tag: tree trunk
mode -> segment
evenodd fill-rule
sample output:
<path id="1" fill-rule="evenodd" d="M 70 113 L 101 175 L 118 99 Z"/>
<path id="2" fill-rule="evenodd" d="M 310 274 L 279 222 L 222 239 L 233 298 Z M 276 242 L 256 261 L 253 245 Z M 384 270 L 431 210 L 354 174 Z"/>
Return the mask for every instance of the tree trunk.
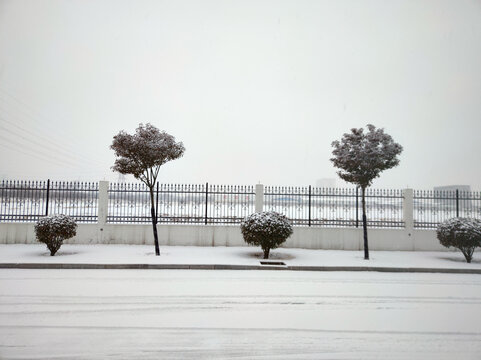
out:
<path id="1" fill-rule="evenodd" d="M 50 256 L 54 256 L 59 249 L 61 247 L 58 245 L 58 241 L 56 238 L 56 240 L 51 243 L 52 244 L 47 245 L 47 249 L 48 248 L 50 252 Z"/>
<path id="2" fill-rule="evenodd" d="M 269 257 L 270 248 L 265 248 L 267 249 L 263 249 L 264 257 L 264 259 L 268 259 Z"/>
<path id="3" fill-rule="evenodd" d="M 463 249 L 461 249 L 462 252 L 465 257 L 465 258 L 467 262 L 467 263 L 471 263 L 472 257 L 472 255 L 474 251 L 474 248 L 472 251 Z"/>
<path id="4" fill-rule="evenodd" d="M 365 260 L 369 260 L 369 251 L 368 244 L 367 225 L 366 209 L 365 196 L 365 187 L 361 187 L 362 199 L 362 217 L 363 225 L 364 245 L 364 258 Z"/>
<path id="5" fill-rule="evenodd" d="M 155 248 L 155 255 L 158 256 L 160 255 L 160 251 L 159 246 L 157 228 L 157 220 L 155 208 L 154 191 L 154 185 L 148 189 L 150 189 L 151 207 L 151 218 L 153 229 L 154 240 Z"/>

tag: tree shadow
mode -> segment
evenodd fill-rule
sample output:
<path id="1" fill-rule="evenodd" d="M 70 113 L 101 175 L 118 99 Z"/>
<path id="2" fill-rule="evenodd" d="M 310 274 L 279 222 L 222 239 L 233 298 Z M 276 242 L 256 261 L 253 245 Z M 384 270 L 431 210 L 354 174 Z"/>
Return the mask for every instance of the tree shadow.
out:
<path id="1" fill-rule="evenodd" d="M 439 256 L 436 258 L 443 260 L 445 260 L 457 263 L 467 263 L 465 258 L 461 253 L 459 254 L 448 256 Z M 471 264 L 481 264 L 481 260 L 479 257 L 481 254 L 478 253 L 478 257 L 477 259 L 475 258 L 476 254 L 476 252 L 475 252 L 471 261 Z"/>
<path id="2" fill-rule="evenodd" d="M 271 249 L 269 256 L 269 260 L 289 260 L 296 259 L 294 258 L 296 257 L 291 254 L 275 251 L 278 249 L 273 249 L 272 251 Z M 255 249 L 257 250 L 252 249 L 254 250 L 249 250 L 239 253 L 239 256 L 245 258 L 251 258 L 263 260 L 263 252 L 260 250 Z"/>
<path id="3" fill-rule="evenodd" d="M 56 257 L 69 256 L 81 254 L 79 252 L 69 251 L 65 251 L 59 250 L 53 257 Z M 50 254 L 50 253 L 47 249 L 46 251 L 38 252 L 37 254 L 44 257 L 52 257 Z"/>

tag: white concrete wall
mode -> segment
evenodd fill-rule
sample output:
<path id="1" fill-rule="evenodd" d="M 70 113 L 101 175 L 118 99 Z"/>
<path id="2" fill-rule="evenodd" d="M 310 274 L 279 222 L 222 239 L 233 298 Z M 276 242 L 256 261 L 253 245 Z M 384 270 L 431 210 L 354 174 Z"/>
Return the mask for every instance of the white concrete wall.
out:
<path id="1" fill-rule="evenodd" d="M 239 226 L 197 225 L 158 225 L 159 242 L 161 246 L 245 246 Z M 293 235 L 285 242 L 284 247 L 293 248 L 351 250 L 362 250 L 363 244 L 362 229 L 339 228 L 301 227 L 295 227 Z M 78 224 L 77 236 L 65 242 L 72 244 L 153 244 L 152 225 Z M 434 230 L 418 230 L 410 231 L 403 229 L 368 229 L 370 250 L 440 251 L 447 250 L 439 244 Z M 34 223 L 0 223 L 0 244 L 27 243 L 35 243 Z"/>

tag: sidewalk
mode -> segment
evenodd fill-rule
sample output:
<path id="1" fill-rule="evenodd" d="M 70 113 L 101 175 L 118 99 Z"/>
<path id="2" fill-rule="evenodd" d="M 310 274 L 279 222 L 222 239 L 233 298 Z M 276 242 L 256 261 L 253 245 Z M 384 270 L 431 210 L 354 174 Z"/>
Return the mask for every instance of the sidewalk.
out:
<path id="1" fill-rule="evenodd" d="M 11 245 L 0 245 L 0 268 L 42 268 L 99 269 L 105 268 L 116 269 L 192 269 L 273 270 L 342 271 L 428 272 L 471 273 L 481 274 L 481 253 L 475 253 L 472 264 L 467 264 L 461 252 L 434 252 L 370 251 L 370 260 L 364 260 L 362 251 L 287 249 L 283 248 L 272 250 L 268 262 L 274 262 L 278 264 L 261 264 L 262 258 L 260 247 L 197 247 L 167 246 L 161 247 L 161 256 L 155 257 L 153 245 L 63 245 L 55 256 L 51 257 L 44 244 L 29 245 L 13 244 Z"/>

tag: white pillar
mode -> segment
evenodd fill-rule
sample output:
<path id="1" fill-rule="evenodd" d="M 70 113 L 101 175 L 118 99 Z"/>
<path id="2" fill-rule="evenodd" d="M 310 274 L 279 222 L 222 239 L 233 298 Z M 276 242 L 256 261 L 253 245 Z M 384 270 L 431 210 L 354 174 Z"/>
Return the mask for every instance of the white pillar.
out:
<path id="1" fill-rule="evenodd" d="M 408 233 L 410 237 L 411 236 L 413 232 L 414 228 L 414 219 L 413 214 L 414 210 L 413 193 L 413 189 L 404 189 L 403 194 L 404 192 L 403 213 L 403 217 L 405 224 L 405 229 Z"/>
<path id="2" fill-rule="evenodd" d="M 107 223 L 108 207 L 108 194 L 109 182 L 107 181 L 99 181 L 98 207 L 98 224 L 102 226 L 106 224 Z"/>
<path id="3" fill-rule="evenodd" d="M 255 189 L 255 212 L 262 212 L 263 210 L 264 190 L 264 185 L 262 184 L 257 184 Z"/>

